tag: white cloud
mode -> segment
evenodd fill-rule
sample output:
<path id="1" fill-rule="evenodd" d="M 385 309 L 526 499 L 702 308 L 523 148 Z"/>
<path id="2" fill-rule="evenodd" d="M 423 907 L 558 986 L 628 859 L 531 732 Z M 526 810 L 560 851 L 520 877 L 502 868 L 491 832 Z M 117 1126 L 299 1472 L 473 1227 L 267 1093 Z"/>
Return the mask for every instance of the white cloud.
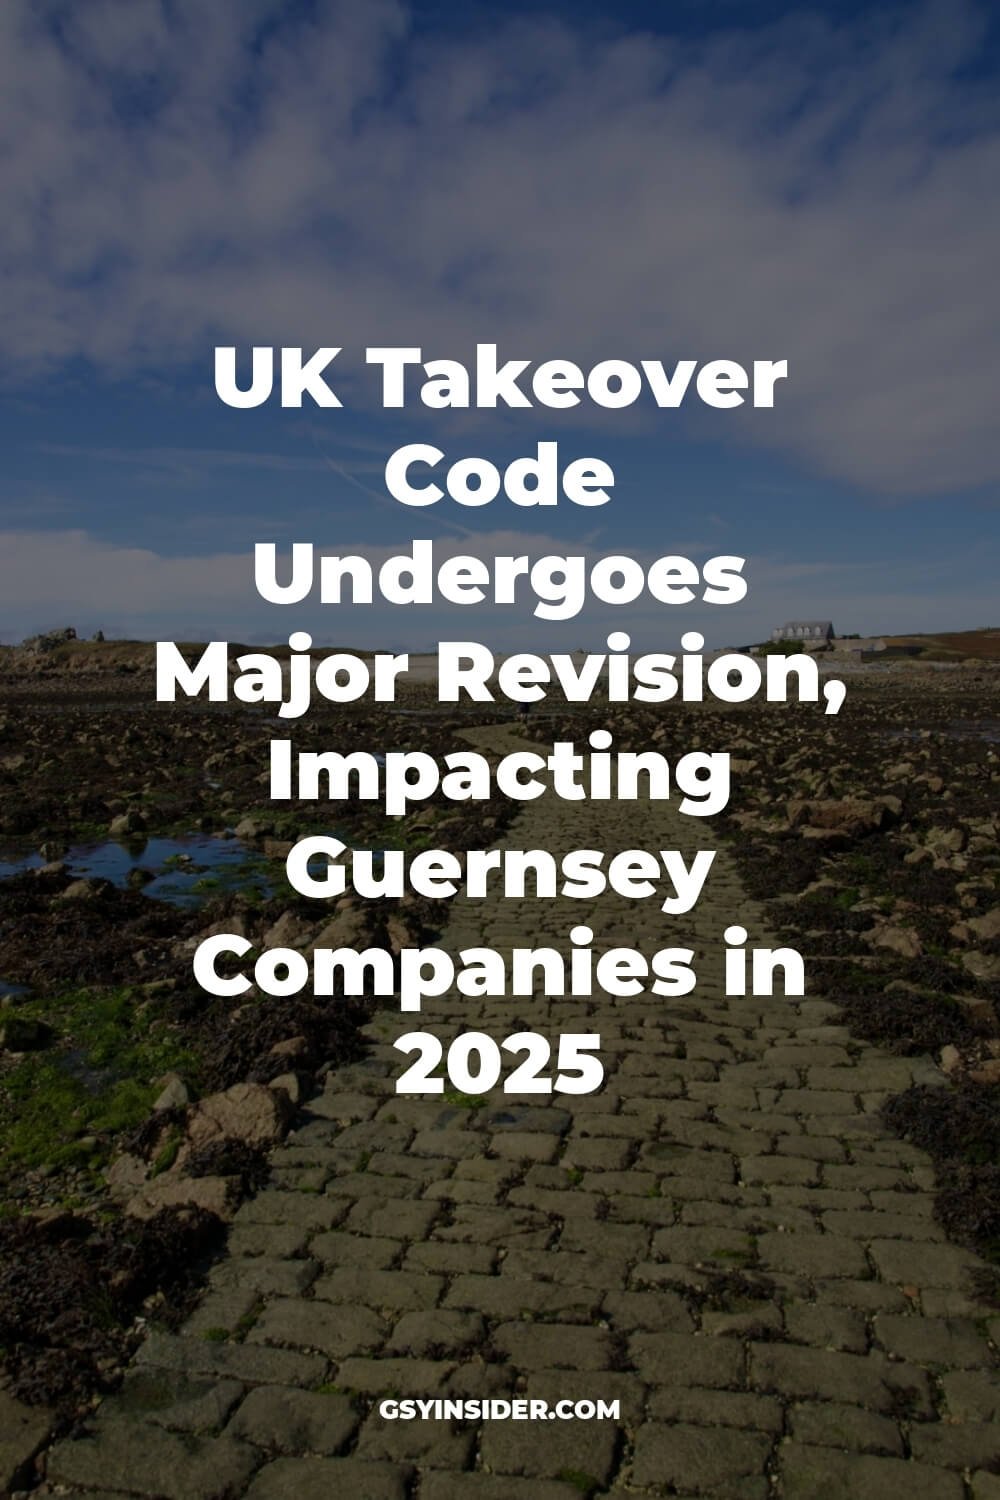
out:
<path id="1" fill-rule="evenodd" d="M 315 19 L 292 22 L 279 0 L 90 0 L 10 0 L 0 8 L 1 266 L 6 291 L 0 348 L 18 380 L 81 355 L 119 375 L 195 360 L 207 373 L 214 342 L 335 343 L 419 342 L 435 353 L 464 355 L 478 336 L 525 357 L 788 356 L 791 374 L 776 411 L 716 419 L 708 430 L 789 451 L 819 471 L 890 494 L 986 485 L 1000 478 L 996 332 L 988 317 L 1000 255 L 997 104 L 963 67 L 976 56 L 979 13 L 971 3 L 935 4 L 836 25 L 808 16 L 687 46 L 655 36 L 594 34 L 543 18 L 499 20 L 485 37 L 407 41 L 407 12 L 390 0 L 319 4 Z"/>

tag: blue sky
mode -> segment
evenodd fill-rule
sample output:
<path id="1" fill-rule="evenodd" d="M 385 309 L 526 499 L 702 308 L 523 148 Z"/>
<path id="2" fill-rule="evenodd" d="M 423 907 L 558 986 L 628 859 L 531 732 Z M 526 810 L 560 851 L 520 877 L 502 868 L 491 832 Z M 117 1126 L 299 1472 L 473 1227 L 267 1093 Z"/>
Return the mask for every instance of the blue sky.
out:
<path id="1" fill-rule="evenodd" d="M 996 267 L 1000 262 L 998 28 L 987 6 L 741 3 L 603 4 L 275 4 L 268 0 L 95 0 L 87 5 L 14 0 L 0 11 L 0 130 L 5 210 L 0 236 L 4 315 L 0 322 L 0 640 L 63 623 L 115 634 L 275 639 L 304 623 L 323 641 L 426 645 L 443 632 L 520 645 L 598 644 L 619 619 L 600 611 L 558 630 L 518 613 L 284 611 L 255 601 L 249 557 L 254 540 L 299 541 L 379 556 L 425 534 L 446 550 L 746 555 L 751 596 L 733 610 L 632 611 L 635 642 L 652 645 L 697 626 L 716 644 L 756 639 L 789 615 L 831 615 L 840 629 L 873 632 L 1000 624 L 995 585 L 1000 449 Z M 419 343 L 426 356 L 469 360 L 477 339 L 497 342 L 505 358 L 789 359 L 775 411 L 474 414 L 381 413 L 362 372 L 346 386 L 344 411 L 227 410 L 213 393 L 214 344 L 340 344 L 355 362 L 369 343 Z M 420 440 L 505 462 L 542 439 L 558 439 L 564 457 L 603 456 L 617 472 L 613 502 L 601 510 L 403 509 L 385 495 L 380 466 L 399 443 Z"/>

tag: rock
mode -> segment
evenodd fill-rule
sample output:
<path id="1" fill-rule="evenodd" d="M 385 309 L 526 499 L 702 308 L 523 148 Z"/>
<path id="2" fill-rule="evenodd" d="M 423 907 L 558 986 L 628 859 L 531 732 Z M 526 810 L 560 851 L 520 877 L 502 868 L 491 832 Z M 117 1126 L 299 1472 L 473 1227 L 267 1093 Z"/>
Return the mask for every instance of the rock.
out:
<path id="1" fill-rule="evenodd" d="M 887 925 L 866 937 L 871 947 L 887 949 L 907 958 L 919 957 L 924 951 L 918 934 L 914 929 Z"/>
<path id="2" fill-rule="evenodd" d="M 302 1091 L 300 1079 L 296 1073 L 290 1072 L 280 1075 L 271 1080 L 268 1086 L 271 1090 L 279 1091 L 286 1095 L 292 1104 L 298 1104 L 300 1100 Z"/>
<path id="3" fill-rule="evenodd" d="M 238 838 L 249 840 L 255 840 L 273 834 L 274 830 L 272 824 L 262 819 L 250 817 L 246 817 L 237 824 L 234 831 Z"/>
<path id="4" fill-rule="evenodd" d="M 988 942 L 1000 937 L 1000 907 L 995 907 L 981 916 L 968 919 L 967 925 L 980 941 Z"/>
<path id="5" fill-rule="evenodd" d="M 28 1471 L 28 1465 L 49 1437 L 55 1422 L 55 1414 L 42 1406 L 27 1406 L 5 1391 L 0 1390 L 0 1494 L 9 1494 L 20 1485 L 27 1487 L 32 1478 Z"/>
<path id="6" fill-rule="evenodd" d="M 961 1055 L 958 1049 L 951 1043 L 941 1049 L 940 1058 L 940 1065 L 944 1073 L 950 1076 L 961 1067 Z"/>
<path id="7" fill-rule="evenodd" d="M 117 1199 L 128 1199 L 146 1182 L 148 1174 L 148 1165 L 141 1158 L 125 1152 L 115 1160 L 104 1174 L 106 1184 L 111 1195 Z"/>
<path id="8" fill-rule="evenodd" d="M 297 1035 L 275 1043 L 269 1050 L 270 1055 L 296 1059 L 306 1056 L 309 1050 L 309 1045 L 305 1036 Z"/>
<path id="9" fill-rule="evenodd" d="M 815 800 L 791 799 L 786 806 L 788 826 L 836 833 L 855 838 L 881 830 L 897 820 L 903 807 L 898 798 L 884 797 L 870 800 L 858 798 Z"/>
<path id="10" fill-rule="evenodd" d="M 370 926 L 368 920 L 361 909 L 356 908 L 343 911 L 326 924 L 314 937 L 314 947 L 328 947 L 334 949 L 345 947 L 364 947 L 369 945 Z"/>
<path id="11" fill-rule="evenodd" d="M 0 1027 L 0 1047 L 10 1052 L 20 1053 L 44 1050 L 53 1043 L 54 1033 L 51 1027 L 44 1022 L 36 1019 L 19 1016 L 10 1016 Z"/>
<path id="12" fill-rule="evenodd" d="M 291 910 L 286 910 L 263 935 L 262 944 L 265 948 L 287 947 L 292 948 L 305 947 L 311 940 L 312 926 Z"/>
<path id="13" fill-rule="evenodd" d="M 231 1177 L 208 1176 L 195 1178 L 187 1178 L 171 1173 L 158 1177 L 155 1181 L 143 1186 L 126 1204 L 125 1213 L 132 1218 L 149 1219 L 164 1208 L 191 1206 L 205 1210 L 224 1219 L 230 1218 L 239 1201 L 239 1181 Z"/>
<path id="14" fill-rule="evenodd" d="M 169 1073 L 159 1080 L 161 1091 L 152 1107 L 154 1113 L 160 1113 L 169 1110 L 186 1106 L 190 1101 L 190 1094 L 187 1086 L 178 1073 Z"/>
<path id="15" fill-rule="evenodd" d="M 982 1061 L 969 1069 L 968 1076 L 972 1082 L 986 1085 L 1000 1083 L 1000 1059 L 995 1058 Z"/>
<path id="16" fill-rule="evenodd" d="M 193 1107 L 188 1119 L 185 1142 L 177 1159 L 180 1167 L 192 1152 L 226 1139 L 236 1139 L 252 1146 L 271 1146 L 284 1137 L 291 1114 L 290 1102 L 285 1096 L 259 1084 L 242 1082 L 222 1092 L 210 1095 Z"/>
<path id="17" fill-rule="evenodd" d="M 407 923 L 399 916 L 394 914 L 389 916 L 386 923 L 386 933 L 390 950 L 393 954 L 397 954 L 403 949 L 411 945 L 413 941 L 413 936 Z"/>
<path id="18" fill-rule="evenodd" d="M 946 853 L 959 853 L 966 845 L 966 835 L 965 830 L 957 826 L 938 826 L 928 830 L 924 841 L 927 848 L 940 855 Z"/>
<path id="19" fill-rule="evenodd" d="M 118 838 L 145 831 L 146 823 L 142 815 L 135 809 L 131 809 L 111 819 L 109 826 L 109 832 L 112 837 Z"/>
<path id="20" fill-rule="evenodd" d="M 59 893 L 58 900 L 86 900 L 98 898 L 106 895 L 114 889 L 110 881 L 102 879 L 81 879 L 73 881 Z"/>
<path id="21" fill-rule="evenodd" d="M 977 950 L 963 954 L 961 962 L 964 968 L 976 978 L 985 981 L 991 981 L 1000 979 L 1000 956 L 986 954 Z"/>

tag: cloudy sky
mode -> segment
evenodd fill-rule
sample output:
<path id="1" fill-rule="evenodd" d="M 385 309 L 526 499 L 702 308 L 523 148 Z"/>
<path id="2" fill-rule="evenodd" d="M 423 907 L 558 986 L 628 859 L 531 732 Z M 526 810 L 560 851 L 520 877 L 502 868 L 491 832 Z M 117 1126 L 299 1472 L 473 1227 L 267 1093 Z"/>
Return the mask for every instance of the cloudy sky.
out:
<path id="1" fill-rule="evenodd" d="M 0 439 L 0 640 L 65 623 L 115 634 L 274 639 L 305 623 L 324 641 L 426 644 L 443 631 L 521 643 L 597 644 L 618 620 L 601 611 L 558 632 L 521 613 L 464 615 L 262 607 L 254 595 L 250 554 L 257 539 L 384 556 L 414 536 L 432 536 L 443 552 L 552 551 L 746 555 L 752 592 L 744 605 L 714 612 L 636 608 L 628 622 L 643 645 L 697 625 L 716 643 L 753 640 L 789 616 L 832 616 L 840 629 L 868 632 L 997 624 L 999 294 L 1000 42 L 989 4 L 661 0 L 657 3 L 333 3 L 305 0 L 7 0 L 0 8 Z M 788 359 L 775 410 L 471 413 L 381 412 L 361 359 L 368 344 L 418 344 L 426 356 L 470 360 L 477 339 L 496 342 L 507 359 Z M 381 467 L 393 448 L 414 440 L 503 462 L 554 439 L 567 459 L 599 454 L 616 469 L 614 501 L 602 510 L 439 507 L 410 512 L 386 496 Z M 215 345 L 342 345 L 344 409 L 230 411 L 214 395 Z"/>

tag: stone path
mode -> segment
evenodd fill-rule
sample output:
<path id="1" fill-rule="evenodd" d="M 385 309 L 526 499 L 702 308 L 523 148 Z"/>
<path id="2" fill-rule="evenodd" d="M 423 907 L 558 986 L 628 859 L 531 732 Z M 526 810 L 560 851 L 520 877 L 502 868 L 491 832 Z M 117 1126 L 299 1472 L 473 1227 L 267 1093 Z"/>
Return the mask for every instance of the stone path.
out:
<path id="1" fill-rule="evenodd" d="M 179 1336 L 152 1335 L 118 1396 L 105 1403 L 87 1435 L 59 1443 L 49 1455 L 49 1485 L 64 1492 L 264 1500 L 578 1500 L 581 1493 L 839 1500 L 907 1494 L 910 1500 L 998 1500 L 1000 1386 L 991 1339 L 1000 1329 L 968 1284 L 977 1259 L 947 1242 L 934 1219 L 930 1160 L 884 1133 L 875 1113 L 885 1093 L 940 1076 L 927 1060 L 900 1060 L 852 1041 L 827 1002 L 723 998 L 719 964 L 701 958 L 699 990 L 682 1001 L 563 999 L 482 1003 L 451 994 L 418 1017 L 378 1016 L 369 1060 L 332 1078 L 273 1161 L 272 1185 L 241 1209 L 203 1301 Z M 393 1090 L 401 1059 L 386 1040 L 413 1026 L 452 1035 L 469 1026 L 489 1032 L 599 1030 L 608 1077 L 602 1092 L 581 1097 L 402 1099 Z M 541 945 L 588 921 L 599 952 L 616 941 L 648 952 L 677 943 L 710 954 L 734 919 L 766 941 L 765 925 L 722 851 L 696 912 L 669 922 L 652 902 L 456 901 L 443 947 Z M 510 847 L 693 848 L 712 842 L 710 825 L 642 805 L 568 804 L 549 797 L 529 805 L 506 839 Z M 620 1399 L 622 1422 L 390 1422 L 376 1414 L 378 1396 L 512 1395 L 541 1399 Z M 514 749 L 510 730 L 476 731 L 479 748 Z"/>

